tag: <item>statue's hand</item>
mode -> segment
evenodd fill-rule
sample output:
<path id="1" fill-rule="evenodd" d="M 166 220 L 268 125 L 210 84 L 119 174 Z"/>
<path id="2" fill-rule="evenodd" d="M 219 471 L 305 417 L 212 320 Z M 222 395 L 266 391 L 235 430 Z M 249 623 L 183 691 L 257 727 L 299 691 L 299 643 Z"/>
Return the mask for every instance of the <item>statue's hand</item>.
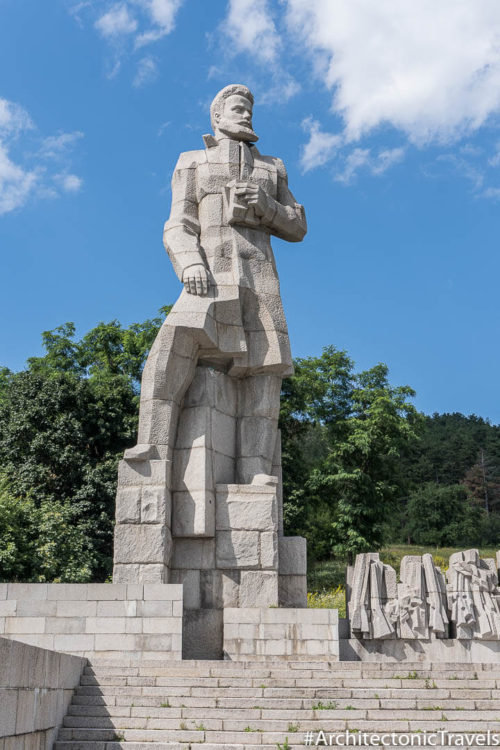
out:
<path id="1" fill-rule="evenodd" d="M 183 281 L 185 289 L 188 293 L 196 295 L 203 296 L 208 293 L 209 282 L 209 278 L 207 270 L 203 264 L 195 264 L 185 269 L 183 275 Z"/>
<path id="2" fill-rule="evenodd" d="M 254 207 L 255 214 L 259 217 L 263 216 L 266 212 L 268 207 L 268 203 L 266 194 L 260 186 L 254 183 L 242 181 L 238 181 L 235 187 L 235 193 L 246 201 L 247 205 Z"/>

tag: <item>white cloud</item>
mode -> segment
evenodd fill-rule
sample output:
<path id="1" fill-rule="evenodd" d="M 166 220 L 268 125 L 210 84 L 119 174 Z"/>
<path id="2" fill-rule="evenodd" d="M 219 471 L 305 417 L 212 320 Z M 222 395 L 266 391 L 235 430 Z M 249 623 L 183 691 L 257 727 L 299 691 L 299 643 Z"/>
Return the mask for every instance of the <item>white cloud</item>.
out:
<path id="1" fill-rule="evenodd" d="M 361 169 L 366 169 L 372 176 L 379 176 L 386 172 L 391 166 L 401 161 L 404 156 L 404 149 L 399 147 L 397 148 L 380 150 L 377 154 L 372 155 L 372 150 L 367 148 L 354 148 L 345 158 L 343 170 L 334 175 L 335 180 L 347 185 L 353 182 Z"/>
<path id="2" fill-rule="evenodd" d="M 388 124 L 404 132 L 411 141 L 420 145 L 431 141 L 448 142 L 473 132 L 500 111 L 500 3 L 496 0 L 418 0 L 376 0 L 287 0 L 287 24 L 300 45 L 313 59 L 316 71 L 333 94 L 332 109 L 344 119 L 346 139 L 354 141 L 381 125 Z"/>
<path id="3" fill-rule="evenodd" d="M 281 43 L 280 38 L 270 12 L 268 0 L 229 0 L 228 13 L 222 25 L 223 32 L 227 35 L 236 53 L 245 52 L 257 57 L 262 62 L 268 63 L 276 60 Z"/>
<path id="4" fill-rule="evenodd" d="M 350 184 L 353 180 L 360 169 L 369 163 L 370 155 L 370 149 L 355 148 L 346 158 L 343 171 L 336 174 L 335 177 L 336 180 L 345 184 Z"/>
<path id="5" fill-rule="evenodd" d="M 57 184 L 66 192 L 75 193 L 81 189 L 83 182 L 81 178 L 74 174 L 69 174 L 58 174 L 54 175 L 54 179 Z"/>
<path id="6" fill-rule="evenodd" d="M 487 189 L 483 192 L 484 197 L 489 198 L 495 201 L 500 201 L 500 188 L 493 188 L 491 187 Z"/>
<path id="7" fill-rule="evenodd" d="M 108 11 L 98 18 L 95 24 L 96 29 L 105 37 L 115 37 L 132 34 L 137 30 L 138 24 L 136 19 L 132 16 L 126 3 L 119 3 L 112 6 Z"/>
<path id="8" fill-rule="evenodd" d="M 485 180 L 485 166 L 479 163 L 475 163 L 469 158 L 452 153 L 447 154 L 443 154 L 437 157 L 437 162 L 446 165 L 448 169 L 456 173 L 470 182 L 473 190 L 477 191 L 482 188 Z"/>
<path id="9" fill-rule="evenodd" d="M 156 59 L 151 56 L 146 56 L 138 62 L 136 75 L 133 80 L 134 87 L 141 87 L 155 80 L 158 75 L 158 65 Z"/>
<path id="10" fill-rule="evenodd" d="M 36 172 L 23 169 L 20 165 L 14 163 L 10 158 L 6 147 L 0 141 L 0 216 L 23 206 L 34 189 L 37 182 L 37 176 Z"/>
<path id="11" fill-rule="evenodd" d="M 40 149 L 39 154 L 42 158 L 48 159 L 55 158 L 59 158 L 66 155 L 75 145 L 75 143 L 83 137 L 83 133 L 79 131 L 75 131 L 71 133 L 61 133 L 57 135 L 44 138 Z"/>
<path id="12" fill-rule="evenodd" d="M 0 98 L 0 216 L 24 206 L 32 196 L 49 197 L 57 196 L 58 192 L 53 188 L 56 183 L 63 192 L 76 192 L 80 189 L 82 182 L 80 178 L 66 169 L 69 163 L 69 152 L 75 142 L 84 135 L 78 131 L 71 133 L 63 133 L 43 139 L 39 136 L 35 126 L 28 113 L 16 103 Z M 55 163 L 63 167 L 64 171 L 53 172 Z"/>
<path id="13" fill-rule="evenodd" d="M 301 89 L 300 84 L 285 71 L 280 70 L 276 70 L 273 76 L 273 81 L 270 87 L 259 95 L 259 104 L 264 105 L 271 105 L 279 103 L 285 103 L 297 94 Z"/>
<path id="14" fill-rule="evenodd" d="M 175 27 L 177 13 L 185 0 L 124 0 L 112 3 L 108 0 L 100 0 L 101 9 L 96 18 L 96 3 L 84 1 L 71 6 L 70 12 L 79 24 L 83 25 L 83 18 L 92 21 L 94 28 L 109 42 L 111 53 L 110 58 L 105 61 L 106 77 L 113 78 L 120 70 L 123 59 L 150 44 L 159 40 L 172 32 Z M 156 76 L 157 61 L 148 55 L 139 60 L 136 74 L 133 79 L 132 84 L 137 87 L 153 80 Z"/>
<path id="15" fill-rule="evenodd" d="M 327 133 L 321 130 L 320 123 L 311 117 L 307 117 L 302 123 L 302 127 L 309 132 L 309 140 L 303 148 L 300 161 L 303 171 L 306 172 L 317 167 L 322 166 L 332 159 L 342 144 L 343 140 L 342 136 L 338 134 Z"/>
<path id="16" fill-rule="evenodd" d="M 270 0 L 228 0 L 226 16 L 217 30 L 223 37 L 219 40 L 218 49 L 223 52 L 227 64 L 220 66 L 210 66 L 208 74 L 208 79 L 216 77 L 234 78 L 234 68 L 233 59 L 235 55 L 246 55 L 253 65 L 246 75 L 239 75 L 240 79 L 255 84 L 264 72 L 265 80 L 254 86 L 258 93 L 259 104 L 266 106 L 286 103 L 301 90 L 300 84 L 290 72 L 290 66 L 284 64 L 284 41 L 281 37 L 274 19 Z"/>
<path id="17" fill-rule="evenodd" d="M 375 159 L 371 164 L 370 167 L 372 174 L 376 175 L 380 175 L 382 174 L 393 165 L 402 161 L 405 154 L 405 149 L 401 147 L 389 149 L 382 149 L 377 155 Z"/>
<path id="18" fill-rule="evenodd" d="M 489 158 L 488 163 L 490 166 L 495 167 L 500 166 L 500 142 L 496 144 L 496 146 L 495 153 Z"/>
<path id="19" fill-rule="evenodd" d="M 158 137 L 161 137 L 165 131 L 170 125 L 171 124 L 170 121 L 164 121 L 160 126 L 157 133 Z"/>
<path id="20" fill-rule="evenodd" d="M 381 149 L 373 156 L 372 149 L 357 147 L 346 152 L 350 146 L 343 133 L 330 133 L 323 131 L 319 122 L 312 117 L 308 117 L 302 123 L 303 129 L 309 133 L 309 139 L 302 150 L 300 162 L 304 173 L 333 161 L 335 168 L 334 179 L 347 185 L 351 184 L 361 169 L 365 169 L 374 176 L 379 176 L 386 172 L 389 168 L 403 159 L 406 151 L 402 146 L 390 149 Z"/>
<path id="21" fill-rule="evenodd" d="M 2 98 L 0 98 L 0 134 L 4 136 L 7 134 L 17 136 L 23 131 L 33 129 L 34 125 L 28 113 L 19 105 Z"/>
<path id="22" fill-rule="evenodd" d="M 176 15 L 184 0 L 136 0 L 142 7 L 148 16 L 150 21 L 154 25 L 151 29 L 144 31 L 137 36 L 135 44 L 138 48 L 155 41 L 171 33 L 175 27 L 175 21 Z"/>

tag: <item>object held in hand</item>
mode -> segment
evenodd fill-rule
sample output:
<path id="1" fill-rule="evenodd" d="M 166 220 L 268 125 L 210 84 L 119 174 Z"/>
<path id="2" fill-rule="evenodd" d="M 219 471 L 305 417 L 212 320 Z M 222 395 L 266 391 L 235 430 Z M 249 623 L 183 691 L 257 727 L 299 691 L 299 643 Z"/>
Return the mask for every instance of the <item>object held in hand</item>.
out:
<path id="1" fill-rule="evenodd" d="M 246 198 L 235 191 L 240 184 L 238 180 L 233 180 L 223 189 L 223 195 L 224 211 L 229 225 L 239 224 L 243 224 L 251 226 L 256 226 L 260 225 L 260 219 L 255 215 L 254 206 L 248 206 Z"/>

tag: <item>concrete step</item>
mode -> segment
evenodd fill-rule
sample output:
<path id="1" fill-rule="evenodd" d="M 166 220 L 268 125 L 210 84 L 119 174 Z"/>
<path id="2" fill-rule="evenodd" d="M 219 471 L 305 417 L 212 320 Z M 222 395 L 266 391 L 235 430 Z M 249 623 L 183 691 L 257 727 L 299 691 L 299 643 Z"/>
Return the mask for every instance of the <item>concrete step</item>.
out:
<path id="1" fill-rule="evenodd" d="M 197 717 L 197 718 L 137 716 L 127 717 L 65 716 L 64 728 L 123 729 L 154 729 L 177 730 L 184 728 L 194 730 L 244 731 L 250 726 L 255 731 L 275 731 L 284 733 L 291 731 L 290 726 L 303 726 L 310 730 L 318 731 L 322 729 L 330 731 L 336 728 L 339 720 L 346 726 L 357 720 L 382 722 L 389 728 L 394 720 L 394 712 L 380 710 L 325 711 L 322 717 L 313 712 L 284 716 L 264 717 L 256 717 L 254 712 L 239 712 L 238 717 L 224 718 Z M 466 730 L 470 722 L 498 722 L 499 711 L 461 711 L 440 709 L 436 711 L 410 710 L 404 712 L 404 720 L 420 722 L 423 728 L 429 724 L 435 725 L 444 721 L 461 724 Z"/>
<path id="2" fill-rule="evenodd" d="M 276 746 L 283 743 L 292 733 L 285 734 L 281 731 L 255 731 L 250 727 L 249 731 L 187 730 L 164 730 L 130 729 L 118 730 L 62 729 L 58 741 L 63 742 L 121 742 L 167 742 L 197 744 L 255 745 L 270 744 Z M 409 722 L 401 720 L 392 722 L 388 728 L 387 722 L 371 721 L 357 721 L 346 727 L 345 722 L 331 723 L 328 730 L 324 730 L 326 735 L 345 732 L 348 727 L 351 733 L 388 733 L 405 734 L 409 732 L 421 733 L 425 730 L 435 733 L 442 731 L 465 734 L 493 732 L 498 732 L 498 723 L 472 722 L 466 723 L 446 722 L 437 723 L 424 727 L 418 722 Z M 303 746 L 305 732 L 299 731 L 294 734 Z"/>
<path id="3" fill-rule="evenodd" d="M 54 746 L 54 750 L 201 750 L 193 745 L 188 743 L 138 742 L 76 742 L 68 741 L 70 742 L 56 742 Z M 256 744 L 249 745 L 227 744 L 220 743 L 214 744 L 205 743 L 202 750 L 255 750 Z M 292 744 L 288 738 L 287 750 L 304 750 L 304 744 Z M 257 746 L 260 750 L 277 750 L 276 744 L 261 744 Z M 361 737 L 361 741 L 357 742 L 357 747 L 373 747 L 368 740 L 363 741 Z M 433 745 L 433 750 L 450 750 L 450 745 Z M 461 746 L 462 750 L 471 750 L 468 745 Z M 401 745 L 391 745 L 385 747 L 401 747 Z M 473 745 L 474 750 L 481 745 Z"/>
<path id="4" fill-rule="evenodd" d="M 494 711 L 500 717 L 500 701 L 468 701 L 452 698 L 438 702 L 430 700 L 414 700 L 401 699 L 385 700 L 356 698 L 351 701 L 341 700 L 323 704 L 319 708 L 315 702 L 295 700 L 293 702 L 279 699 L 261 699 L 256 709 L 246 701 L 237 701 L 237 705 L 207 707 L 203 707 L 203 716 L 211 718 L 227 718 L 235 714 L 234 708 L 239 708 L 243 711 L 250 711 L 252 716 L 260 716 L 261 711 L 273 710 L 277 711 L 290 710 L 303 717 L 310 714 L 321 717 L 325 711 L 336 710 L 346 711 L 375 709 L 389 711 L 399 710 L 448 711 Z M 148 716 L 171 718 L 195 718 L 200 716 L 200 707 L 176 706 L 157 701 L 155 705 L 150 701 L 144 701 L 141 706 L 136 702 L 132 704 L 115 705 L 90 703 L 73 703 L 69 706 L 68 716 Z"/>
<path id="5" fill-rule="evenodd" d="M 77 688 L 76 696 L 103 697 L 108 703 L 112 697 L 123 699 L 131 704 L 137 697 L 147 697 L 162 698 L 164 702 L 188 705 L 187 698 L 200 699 L 198 705 L 215 706 L 215 701 L 223 701 L 224 699 L 243 698 L 255 703 L 264 698 L 290 699 L 329 700 L 356 698 L 387 699 L 403 698 L 408 699 L 426 699 L 435 702 L 446 699 L 491 700 L 500 698 L 500 688 L 471 688 L 466 685 L 455 685 L 443 688 L 414 688 L 406 686 L 375 687 L 367 686 L 365 682 L 363 687 L 325 688 L 321 687 L 311 688 L 208 688 L 201 687 L 185 688 L 138 686 L 82 686 Z"/>
<path id="6" fill-rule="evenodd" d="M 192 744 L 186 743 L 151 742 L 144 743 L 140 742 L 106 742 L 84 741 L 79 742 L 65 741 L 60 741 L 55 743 L 54 750 L 201 750 Z M 255 750 L 256 744 L 251 744 L 245 745 L 218 743 L 205 743 L 202 750 Z M 288 746 L 289 750 L 304 750 L 304 743 L 295 744 L 289 736 L 288 741 Z M 276 744 L 258 744 L 259 750 L 277 750 Z M 450 746 L 437 745 L 433 745 L 433 750 L 449 750 Z M 373 747 L 366 742 L 360 741 L 357 746 Z M 386 747 L 401 747 L 401 745 L 386 745 Z M 467 750 L 469 746 L 460 746 Z"/>
<path id="7" fill-rule="evenodd" d="M 500 720 L 500 710 L 462 709 L 452 703 L 448 705 L 435 705 L 426 707 L 396 710 L 392 709 L 334 708 L 318 711 L 313 711 L 298 709 L 265 709 L 246 707 L 238 709 L 165 709 L 153 707 L 128 708 L 124 711 L 82 714 L 68 713 L 66 717 L 65 726 L 93 725 L 98 726 L 113 726 L 128 720 L 139 721 L 147 719 L 166 720 L 182 723 L 191 721 L 218 720 L 226 721 L 234 719 L 271 721 L 278 720 L 305 722 L 321 722 L 334 718 L 344 718 L 349 721 L 354 717 L 372 718 L 403 717 L 421 717 L 424 721 L 432 720 L 443 715 L 461 721 L 471 713 L 475 714 L 474 718 Z"/>
<path id="8" fill-rule="evenodd" d="M 356 671 L 365 673 L 370 672 L 394 672 L 400 674 L 407 672 L 420 671 L 425 670 L 475 672 L 486 671 L 495 671 L 500 672 L 500 665 L 496 663 L 487 663 L 477 662 L 465 664 L 461 662 L 441 662 L 434 664 L 421 661 L 397 663 L 396 662 L 338 661 L 326 662 L 322 659 L 305 661 L 290 661 L 284 662 L 280 659 L 254 662 L 250 661 L 241 662 L 212 660 L 201 660 L 187 659 L 183 661 L 173 661 L 165 659 L 143 659 L 139 660 L 133 656 L 116 659 L 92 659 L 87 668 L 96 670 L 109 669 L 145 669 L 149 668 L 160 669 L 167 669 L 176 674 L 190 674 L 194 675 L 205 674 L 210 670 L 226 673 L 232 670 L 236 674 L 250 670 L 281 670 L 314 669 L 324 671 Z"/>
<path id="9" fill-rule="evenodd" d="M 279 678 L 249 678 L 245 679 L 232 677 L 217 678 L 213 677 L 182 678 L 176 677 L 136 675 L 132 676 L 96 675 L 82 675 L 80 686 L 119 687 L 135 686 L 152 687 L 157 686 L 170 688 L 174 692 L 185 694 L 187 689 L 200 687 L 205 688 L 225 688 L 229 689 L 250 688 L 277 688 L 301 690 L 305 688 L 314 688 L 319 684 L 323 687 L 344 687 L 349 688 L 366 687 L 426 689 L 447 688 L 453 689 L 474 688 L 500 689 L 500 678 L 483 677 L 472 679 L 453 677 L 446 678 L 432 677 L 421 679 L 414 678 L 402 679 L 397 676 L 381 678 L 354 678 L 350 676 L 297 678 L 283 677 Z"/>
<path id="10" fill-rule="evenodd" d="M 401 670 L 393 667 L 389 670 L 358 669 L 352 670 L 338 669 L 332 664 L 330 669 L 310 669 L 292 668 L 282 669 L 242 668 L 238 670 L 230 669 L 183 670 L 176 667 L 143 667 L 115 669 L 106 668 L 98 669 L 92 667 L 85 669 L 84 678 L 95 677 L 99 680 L 116 678 L 120 680 L 136 677 L 164 677 L 172 681 L 172 684 L 182 684 L 188 680 L 219 681 L 234 680 L 234 684 L 251 680 L 284 680 L 289 681 L 319 679 L 369 679 L 390 680 L 397 679 L 408 681 L 433 679 L 438 680 L 500 680 L 500 670 L 496 664 L 496 669 L 473 670 L 453 669 L 448 670 L 436 669 L 407 669 Z"/>
<path id="11" fill-rule="evenodd" d="M 57 741 L 54 746 L 54 750 L 201 750 L 193 744 L 185 743 L 153 742 L 106 742 L 84 741 L 80 742 L 66 741 Z M 255 750 L 256 744 L 251 744 L 245 745 L 217 743 L 216 744 L 204 743 L 202 750 Z M 294 744 L 288 740 L 288 750 L 304 750 L 304 743 Z M 277 750 L 276 744 L 258 744 L 259 750 Z M 445 749 L 438 746 L 432 750 L 449 750 L 449 747 Z"/>
<path id="12" fill-rule="evenodd" d="M 236 664 L 232 662 L 135 662 L 121 661 L 92 663 L 85 670 L 53 750 L 199 750 L 198 745 L 203 744 L 205 750 L 250 750 L 257 747 L 267 750 L 297 750 L 304 747 L 305 732 L 337 733 L 349 730 L 354 733 L 420 732 L 444 730 L 461 734 L 500 730 L 500 669 L 499 665 L 405 664 L 403 669 L 394 664 L 299 662 L 285 664 L 278 662 Z"/>

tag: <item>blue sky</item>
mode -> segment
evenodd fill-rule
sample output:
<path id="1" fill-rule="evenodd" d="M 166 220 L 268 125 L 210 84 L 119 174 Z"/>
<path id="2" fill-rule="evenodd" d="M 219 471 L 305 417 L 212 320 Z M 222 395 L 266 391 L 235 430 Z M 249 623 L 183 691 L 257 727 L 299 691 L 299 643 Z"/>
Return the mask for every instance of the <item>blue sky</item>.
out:
<path id="1" fill-rule="evenodd" d="M 310 232 L 301 244 L 274 243 L 294 356 L 314 355 L 329 343 L 347 350 L 360 369 L 386 361 L 393 384 L 409 384 L 417 390 L 416 405 L 425 412 L 462 411 L 500 421 L 499 375 L 500 183 L 500 6 L 497 0 L 399 0 L 234 0 L 209 3 L 205 0 L 0 0 L 0 363 L 15 370 L 40 350 L 40 333 L 71 319 L 81 334 L 101 320 L 141 321 L 177 298 L 180 287 L 162 247 L 162 226 L 169 213 L 171 173 L 180 151 L 201 147 L 201 134 L 209 132 L 208 106 L 215 93 L 227 83 L 245 82 L 255 93 L 254 123 L 262 152 L 281 156 L 287 165 L 291 190 L 306 209 Z"/>

